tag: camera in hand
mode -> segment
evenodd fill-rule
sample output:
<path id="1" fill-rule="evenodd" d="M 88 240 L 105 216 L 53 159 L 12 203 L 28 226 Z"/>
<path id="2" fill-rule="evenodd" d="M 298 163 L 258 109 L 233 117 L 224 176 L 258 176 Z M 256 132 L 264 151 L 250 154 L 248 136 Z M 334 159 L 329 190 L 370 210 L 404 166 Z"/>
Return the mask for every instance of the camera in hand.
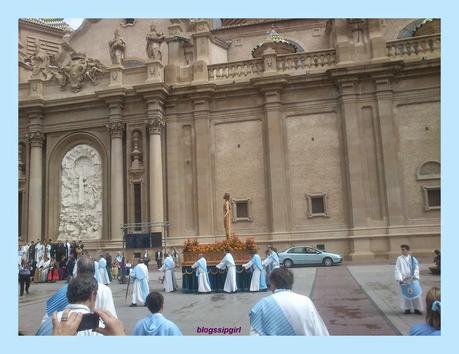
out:
<path id="1" fill-rule="evenodd" d="M 82 320 L 77 330 L 78 331 L 82 331 L 91 329 L 95 329 L 99 327 L 99 315 L 98 315 L 94 313 L 90 313 L 86 314 L 83 314 Z"/>

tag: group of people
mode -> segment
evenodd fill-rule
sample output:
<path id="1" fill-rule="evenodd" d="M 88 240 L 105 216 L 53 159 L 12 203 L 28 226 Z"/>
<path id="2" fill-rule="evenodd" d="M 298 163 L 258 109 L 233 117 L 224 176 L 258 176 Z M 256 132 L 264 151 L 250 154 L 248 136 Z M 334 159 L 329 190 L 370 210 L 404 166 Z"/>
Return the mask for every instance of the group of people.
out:
<path id="1" fill-rule="evenodd" d="M 271 246 L 269 246 L 266 252 L 266 258 L 262 261 L 256 249 L 252 251 L 252 257 L 250 261 L 242 265 L 244 269 L 250 269 L 252 274 L 250 286 L 250 292 L 266 291 L 269 284 L 269 275 L 276 269 L 280 267 L 279 257 L 275 248 Z M 230 249 L 225 249 L 225 256 L 216 267 L 221 270 L 227 270 L 223 292 L 232 293 L 237 292 L 236 273 L 236 265 Z M 198 293 L 207 293 L 212 291 L 208 275 L 207 261 L 202 253 L 200 254 L 198 259 L 192 266 L 198 279 Z"/>

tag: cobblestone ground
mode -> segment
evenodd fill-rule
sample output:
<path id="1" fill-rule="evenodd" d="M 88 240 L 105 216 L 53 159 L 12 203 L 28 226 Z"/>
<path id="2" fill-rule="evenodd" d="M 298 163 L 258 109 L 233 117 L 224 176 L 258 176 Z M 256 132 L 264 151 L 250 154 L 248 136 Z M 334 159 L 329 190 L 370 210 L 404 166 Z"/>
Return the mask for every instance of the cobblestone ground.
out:
<path id="1" fill-rule="evenodd" d="M 342 265 L 331 267 L 302 267 L 293 269 L 295 278 L 294 291 L 311 297 L 324 320 L 331 335 L 405 335 L 412 324 L 422 322 L 425 316 L 402 314 L 399 305 L 399 289 L 393 278 L 394 265 L 387 263 L 358 263 L 348 262 Z M 267 293 L 209 294 L 203 295 L 183 294 L 179 291 L 165 295 L 164 316 L 177 324 L 184 335 L 198 335 L 197 328 L 201 326 L 210 327 L 241 327 L 240 335 L 247 335 L 249 331 L 248 311 L 260 299 L 270 294 Z M 64 285 L 64 282 L 32 284 L 28 295 L 19 297 L 19 328 L 25 335 L 33 335 L 39 326 L 44 314 L 46 300 L 59 288 Z M 149 313 L 146 307 L 129 308 L 130 297 L 125 301 L 126 286 L 115 281 L 111 285 L 118 316 L 123 322 L 128 333 L 131 333 L 137 321 Z M 429 264 L 421 264 L 421 282 L 425 294 L 430 287 L 440 285 L 440 277 L 431 275 L 428 271 Z M 150 290 L 161 290 L 158 271 L 150 271 Z M 181 274 L 177 271 L 177 281 L 181 285 Z"/>

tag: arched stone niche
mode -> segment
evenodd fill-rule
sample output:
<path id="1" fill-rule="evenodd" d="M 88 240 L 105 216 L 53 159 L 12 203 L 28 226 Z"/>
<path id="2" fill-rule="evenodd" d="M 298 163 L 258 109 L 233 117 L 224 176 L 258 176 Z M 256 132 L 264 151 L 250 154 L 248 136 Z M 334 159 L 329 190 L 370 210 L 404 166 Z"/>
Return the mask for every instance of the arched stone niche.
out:
<path id="1" fill-rule="evenodd" d="M 107 182 L 107 154 L 103 144 L 96 135 L 81 132 L 70 134 L 62 138 L 55 146 L 50 155 L 48 167 L 48 229 L 49 238 L 61 240 L 79 240 L 94 241 L 106 238 L 108 221 Z"/>
<path id="2" fill-rule="evenodd" d="M 416 171 L 416 177 L 418 181 L 423 180 L 429 180 L 440 179 L 441 177 L 441 171 L 440 162 L 438 161 L 424 161 L 423 163 L 419 165 Z"/>

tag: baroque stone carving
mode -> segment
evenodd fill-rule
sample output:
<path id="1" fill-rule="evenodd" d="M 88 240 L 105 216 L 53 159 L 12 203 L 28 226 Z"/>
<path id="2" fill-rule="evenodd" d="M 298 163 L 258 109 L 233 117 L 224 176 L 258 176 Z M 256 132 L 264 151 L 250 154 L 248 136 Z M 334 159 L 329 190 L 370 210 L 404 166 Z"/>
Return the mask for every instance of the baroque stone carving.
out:
<path id="1" fill-rule="evenodd" d="M 39 131 L 34 131 L 26 134 L 26 137 L 29 143 L 32 147 L 42 147 L 45 139 L 45 137 L 43 133 Z"/>
<path id="2" fill-rule="evenodd" d="M 148 130 L 150 134 L 161 134 L 161 131 L 165 126 L 166 125 L 164 117 L 158 115 L 150 119 L 145 121 Z"/>
<path id="3" fill-rule="evenodd" d="M 112 121 L 108 123 L 107 122 L 106 127 L 111 137 L 118 138 L 122 138 L 125 127 L 124 123 L 121 121 Z"/>
<path id="4" fill-rule="evenodd" d="M 121 36 L 118 29 L 116 29 L 114 35 L 114 39 L 112 39 L 109 43 L 110 56 L 113 64 L 121 64 L 125 57 L 126 44 L 124 40 Z"/>
<path id="5" fill-rule="evenodd" d="M 53 73 L 50 67 L 51 58 L 45 51 L 41 49 L 38 40 L 37 43 L 37 52 L 31 55 L 25 59 L 26 64 L 28 64 L 32 70 L 32 78 L 37 79 L 41 79 L 46 81 L 51 79 L 53 77 Z"/>
<path id="6" fill-rule="evenodd" d="M 158 32 L 156 31 L 156 27 L 153 23 L 150 27 L 150 34 L 149 32 L 146 36 L 147 45 L 146 43 L 146 50 L 148 58 L 162 62 L 162 53 L 160 49 L 160 47 L 161 43 L 165 40 L 165 36 L 162 32 Z"/>
<path id="7" fill-rule="evenodd" d="M 76 146 L 66 153 L 62 161 L 61 168 L 61 190 L 58 240 L 70 239 L 75 240 L 91 240 L 100 239 L 102 235 L 102 167 L 100 155 L 95 148 L 85 144 L 81 144 Z"/>
<path id="8" fill-rule="evenodd" d="M 72 53 L 70 62 L 69 62 L 63 67 L 59 69 L 56 77 L 62 89 L 64 89 L 69 82 L 72 92 L 78 92 L 81 90 L 84 81 L 89 81 L 94 85 L 98 85 L 97 74 L 104 72 L 105 67 L 101 64 L 99 60 L 91 58 L 86 58 L 86 55 L 81 53 Z"/>

